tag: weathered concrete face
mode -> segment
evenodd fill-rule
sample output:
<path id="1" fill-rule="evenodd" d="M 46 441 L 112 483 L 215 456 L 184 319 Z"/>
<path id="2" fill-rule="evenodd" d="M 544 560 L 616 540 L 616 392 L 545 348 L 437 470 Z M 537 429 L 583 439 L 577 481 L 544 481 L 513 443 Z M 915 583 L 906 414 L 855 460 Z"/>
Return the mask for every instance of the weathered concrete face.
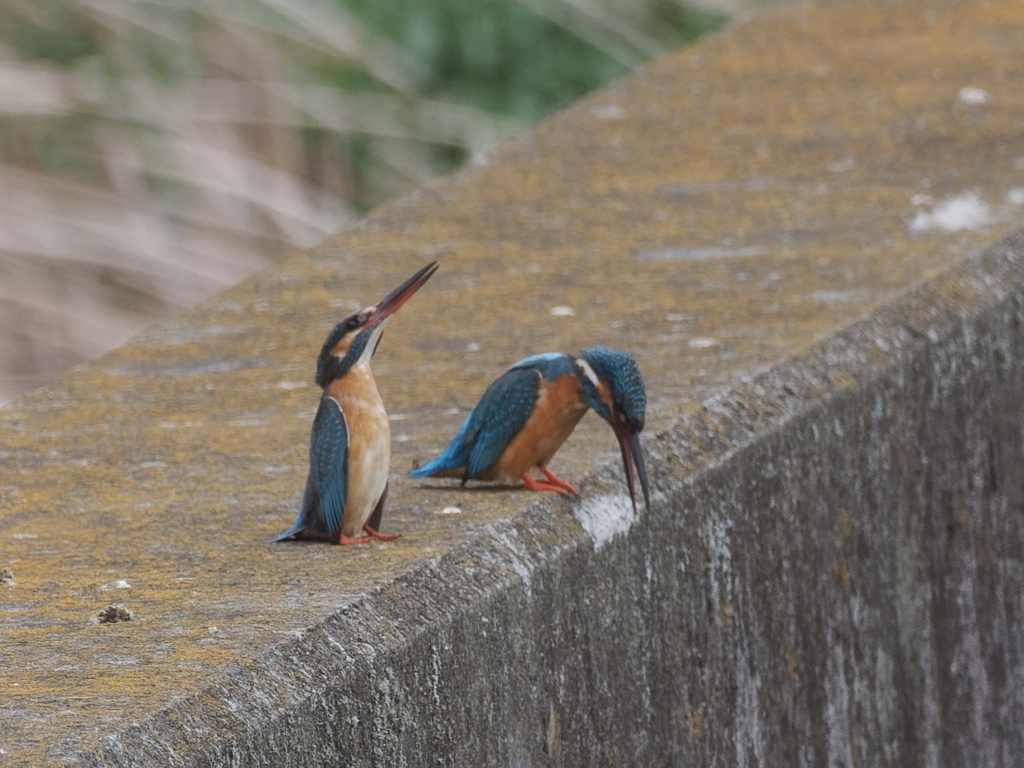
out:
<path id="1" fill-rule="evenodd" d="M 1024 752 L 1019 730 L 1024 692 L 1021 503 L 1024 271 L 1021 238 L 974 259 L 1024 212 L 1023 20 L 1017 0 L 1003 2 L 788 10 L 748 20 L 573 107 L 469 169 L 377 211 L 365 221 L 0 412 L 0 567 L 10 567 L 15 584 L 0 583 L 0 743 L 5 763 L 351 765 L 895 764 L 999 765 Z M 490 380 L 516 358 L 545 350 L 577 351 L 596 342 L 635 353 L 648 382 L 648 466 L 655 492 L 651 512 L 632 518 L 610 429 L 591 415 L 556 458 L 552 468 L 583 490 L 582 502 L 405 480 L 406 469 L 440 449 Z M 347 312 L 370 303 L 431 257 L 442 268 L 390 323 L 374 365 L 396 438 L 385 531 L 406 534 L 398 543 L 352 548 L 269 544 L 293 520 L 304 482 L 316 352 L 330 327 Z M 91 619 L 109 603 L 125 603 L 133 620 L 101 625 Z"/>

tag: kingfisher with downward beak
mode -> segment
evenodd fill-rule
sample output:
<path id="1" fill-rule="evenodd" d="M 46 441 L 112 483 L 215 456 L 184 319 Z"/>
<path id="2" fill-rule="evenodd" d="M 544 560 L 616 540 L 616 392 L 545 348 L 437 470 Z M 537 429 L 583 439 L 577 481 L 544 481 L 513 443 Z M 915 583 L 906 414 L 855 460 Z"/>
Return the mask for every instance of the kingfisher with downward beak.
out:
<path id="1" fill-rule="evenodd" d="M 387 493 L 390 459 L 390 425 L 369 364 L 387 321 L 436 271 L 438 262 L 431 262 L 413 275 L 377 304 L 351 314 L 335 326 L 324 343 L 317 362 L 316 382 L 323 390 L 310 437 L 310 468 L 301 508 L 293 526 L 274 541 L 300 539 L 316 540 L 345 545 L 398 539 L 398 534 L 381 534 L 379 530 Z"/>
<path id="2" fill-rule="evenodd" d="M 629 494 L 636 510 L 634 470 L 638 478 L 645 504 L 649 508 L 649 488 L 639 437 L 645 423 L 646 393 L 639 367 L 632 355 L 598 346 L 584 351 L 577 357 L 560 353 L 545 353 L 529 356 L 509 367 L 485 392 L 450 443 L 437 458 L 409 473 L 411 478 L 460 478 L 464 486 L 469 479 L 507 483 L 521 482 L 528 489 L 578 497 L 577 488 L 548 470 L 548 463 L 573 431 L 587 410 L 593 408 L 612 428 L 619 443 Z M 532 476 L 538 470 L 544 478 Z"/>

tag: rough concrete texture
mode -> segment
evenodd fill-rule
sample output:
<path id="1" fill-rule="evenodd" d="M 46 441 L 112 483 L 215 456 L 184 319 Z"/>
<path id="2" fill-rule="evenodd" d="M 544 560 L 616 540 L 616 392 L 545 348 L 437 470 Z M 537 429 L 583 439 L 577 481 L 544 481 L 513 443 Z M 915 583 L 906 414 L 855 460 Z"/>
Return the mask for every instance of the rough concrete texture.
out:
<path id="1" fill-rule="evenodd" d="M 791 8 L 757 15 L 580 103 L 458 174 L 372 213 L 365 221 L 0 412 L 0 567 L 11 569 L 0 585 L 0 761 L 5 765 L 795 765 L 1008 765 L 1020 762 L 1024 713 L 1024 432 L 1024 240 L 1019 235 L 986 252 L 1024 215 L 1024 5 L 1010 1 Z M 404 471 L 442 446 L 487 384 L 505 365 L 532 351 L 576 351 L 597 342 L 636 353 L 651 395 L 645 446 L 655 494 L 650 512 L 631 514 L 610 429 L 591 414 L 552 465 L 584 492 L 582 501 L 406 480 Z M 315 355 L 329 327 L 351 308 L 371 302 L 431 257 L 443 267 L 392 323 L 374 363 L 396 438 L 386 530 L 405 534 L 397 543 L 350 548 L 269 544 L 293 520 L 304 480 Z M 100 610 L 123 603 L 132 620 L 99 624 Z"/>

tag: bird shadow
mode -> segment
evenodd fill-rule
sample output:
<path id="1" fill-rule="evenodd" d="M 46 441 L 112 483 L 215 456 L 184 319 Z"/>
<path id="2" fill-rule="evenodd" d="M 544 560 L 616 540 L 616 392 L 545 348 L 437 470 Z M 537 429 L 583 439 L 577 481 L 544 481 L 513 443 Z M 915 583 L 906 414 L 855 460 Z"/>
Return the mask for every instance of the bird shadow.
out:
<path id="1" fill-rule="evenodd" d="M 456 492 L 470 494 L 491 494 L 514 493 L 553 493 L 532 490 L 521 485 L 493 485 L 465 486 L 458 484 L 441 486 L 437 485 L 417 484 L 416 488 L 425 491 L 439 493 L 445 493 Z"/>

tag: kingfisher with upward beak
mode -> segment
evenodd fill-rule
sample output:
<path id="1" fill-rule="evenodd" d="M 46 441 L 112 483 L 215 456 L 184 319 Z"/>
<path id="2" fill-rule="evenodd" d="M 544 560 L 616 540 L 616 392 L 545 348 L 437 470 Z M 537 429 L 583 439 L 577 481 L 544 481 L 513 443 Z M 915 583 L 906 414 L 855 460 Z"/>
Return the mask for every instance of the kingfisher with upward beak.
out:
<path id="1" fill-rule="evenodd" d="M 644 382 L 633 356 L 599 346 L 583 351 L 579 357 L 558 353 L 535 354 L 514 364 L 487 389 L 454 438 L 437 458 L 410 473 L 411 478 L 440 477 L 461 478 L 463 486 L 470 479 L 508 483 L 521 481 L 527 489 L 579 496 L 576 488 L 550 471 L 546 466 L 590 407 L 612 427 L 618 440 L 631 499 L 636 510 L 634 468 L 639 479 L 645 503 L 649 507 L 649 489 L 639 438 L 644 425 L 646 402 Z M 537 469 L 545 479 L 530 475 Z"/>
<path id="2" fill-rule="evenodd" d="M 418 271 L 378 303 L 350 315 L 335 326 L 324 343 L 317 362 L 316 382 L 323 390 L 310 437 L 310 468 L 301 508 L 293 526 L 274 540 L 311 539 L 346 545 L 398 539 L 398 534 L 381 534 L 379 529 L 387 492 L 390 457 L 390 425 L 369 364 L 388 320 L 431 276 L 439 265 L 433 262 Z"/>

